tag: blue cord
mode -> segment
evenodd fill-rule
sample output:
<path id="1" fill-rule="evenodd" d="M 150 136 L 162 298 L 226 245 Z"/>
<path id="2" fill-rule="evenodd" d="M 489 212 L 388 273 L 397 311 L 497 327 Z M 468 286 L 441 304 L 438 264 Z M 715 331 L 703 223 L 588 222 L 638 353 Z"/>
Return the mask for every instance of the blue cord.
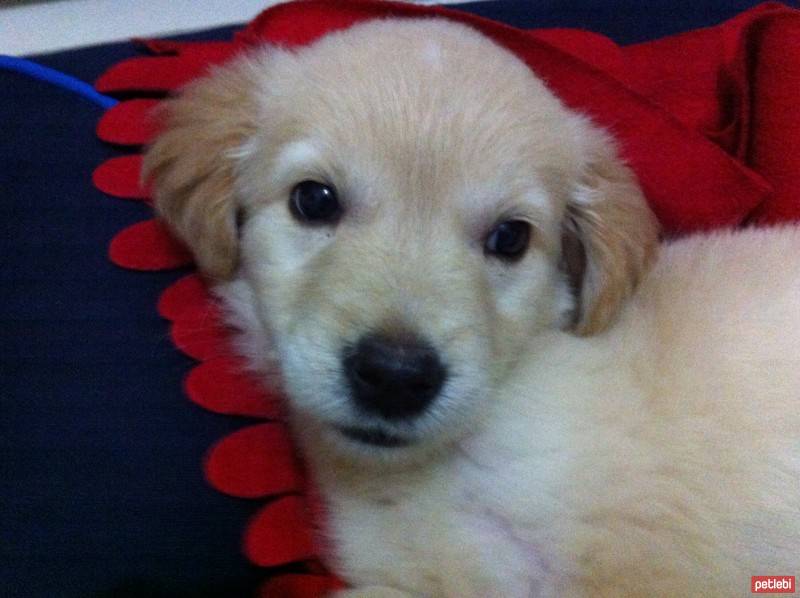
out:
<path id="1" fill-rule="evenodd" d="M 0 68 L 22 74 L 57 86 L 77 94 L 89 100 L 106 109 L 110 108 L 119 102 L 115 99 L 99 93 L 90 85 L 78 79 L 61 72 L 22 58 L 0 55 Z"/>

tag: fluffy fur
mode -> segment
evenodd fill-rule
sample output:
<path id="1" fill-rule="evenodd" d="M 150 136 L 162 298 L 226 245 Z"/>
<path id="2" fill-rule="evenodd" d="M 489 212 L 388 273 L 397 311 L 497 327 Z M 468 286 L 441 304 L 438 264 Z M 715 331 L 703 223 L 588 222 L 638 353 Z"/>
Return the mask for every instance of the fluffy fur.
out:
<path id="1" fill-rule="evenodd" d="M 277 368 L 289 399 L 294 429 L 329 504 L 330 561 L 358 596 L 748 596 L 751 574 L 796 574 L 800 568 L 800 316 L 800 232 L 795 228 L 714 233 L 658 247 L 657 226 L 631 172 L 621 163 L 608 137 L 586 119 L 567 110 L 517 58 L 463 25 L 437 20 L 384 20 L 355 26 L 295 52 L 263 47 L 191 85 L 165 107 L 165 129 L 145 158 L 160 213 L 195 253 L 243 333 L 242 347 L 257 369 Z M 412 421 L 384 422 L 355 408 L 342 372 L 341 351 L 365 333 L 400 328 L 424 336 L 437 349 L 451 374 L 431 408 Z M 292 186 L 307 178 L 335 185 L 343 202 L 344 216 L 335 226 L 306 226 L 293 218 L 287 205 Z M 483 252 L 485 236 L 497 222 L 513 218 L 532 223 L 531 246 L 520 262 L 506 263 Z M 410 441 L 406 448 L 372 447 L 347 438 L 337 430 L 343 426 L 377 428 Z"/>

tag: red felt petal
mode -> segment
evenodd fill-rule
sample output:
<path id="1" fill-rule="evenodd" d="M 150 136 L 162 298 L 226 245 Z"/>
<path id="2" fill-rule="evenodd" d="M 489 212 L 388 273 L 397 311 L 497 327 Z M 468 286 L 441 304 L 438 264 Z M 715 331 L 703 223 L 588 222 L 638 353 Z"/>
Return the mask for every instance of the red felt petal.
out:
<path id="1" fill-rule="evenodd" d="M 102 93 L 112 93 L 138 91 L 158 91 L 165 92 L 176 88 L 196 77 L 206 70 L 207 64 L 194 64 L 193 68 L 180 58 L 176 56 L 159 56 L 155 57 L 138 57 L 126 60 L 114 65 L 99 78 L 95 84 L 96 89 Z"/>
<path id="2" fill-rule="evenodd" d="M 140 184 L 142 161 L 142 155 L 134 155 L 117 157 L 107 160 L 98 166 L 93 173 L 92 178 L 94 185 L 103 192 L 116 197 L 128 199 L 143 199 L 148 197 L 149 191 Z"/>
<path id="3" fill-rule="evenodd" d="M 171 269 L 188 265 L 192 262 L 191 255 L 180 242 L 174 239 L 162 224 L 155 220 L 147 220 L 130 226 L 118 233 L 111 242 L 109 249 L 109 256 L 112 262 L 119 266 L 134 270 L 149 271 Z"/>
<path id="4" fill-rule="evenodd" d="M 289 574 L 274 577 L 262 585 L 259 591 L 259 598 L 318 598 L 326 596 L 333 591 L 346 587 L 339 580 L 332 576 Z"/>
<path id="5" fill-rule="evenodd" d="M 103 74 L 95 83 L 96 89 L 102 93 L 113 93 L 139 91 L 164 92 L 176 89 L 196 78 L 208 73 L 212 65 L 227 60 L 237 48 L 234 44 L 220 45 L 208 47 L 198 45 L 194 51 L 172 56 L 138 57 L 126 60 L 116 64 Z"/>
<path id="6" fill-rule="evenodd" d="M 386 16 L 390 9 L 383 11 L 379 9 L 372 11 L 368 3 L 363 7 L 354 2 L 332 2 L 327 6 L 320 2 L 309 2 L 302 7 L 302 16 L 292 7 L 285 4 L 275 6 L 263 12 L 242 32 L 236 37 L 246 44 L 257 44 L 266 41 L 283 46 L 293 47 L 310 43 L 325 34 L 337 30 L 346 28 L 358 21 L 369 17 Z M 436 14 L 432 10 L 424 14 Z M 295 26 L 289 26 L 290 21 Z"/>
<path id="7" fill-rule="evenodd" d="M 286 426 L 280 423 L 266 423 L 242 429 L 222 439 L 209 452 L 205 465 L 205 473 L 210 484 L 220 491 L 241 498 L 255 498 L 299 491 L 301 486 L 292 446 Z"/>
<path id="8" fill-rule="evenodd" d="M 225 59 L 238 49 L 237 43 L 230 41 L 186 41 L 162 39 L 134 38 L 132 41 L 137 45 L 156 55 L 171 55 L 202 54 L 208 57 L 209 61 L 217 61 Z"/>
<path id="9" fill-rule="evenodd" d="M 160 103 L 155 99 L 134 99 L 119 103 L 105 112 L 98 123 L 97 134 L 101 140 L 111 143 L 126 145 L 139 145 L 147 143 L 154 137 L 157 131 L 157 125 L 152 113 L 153 109 Z"/>
<path id="10" fill-rule="evenodd" d="M 165 40 L 158 39 L 140 38 L 136 37 L 131 39 L 132 43 L 138 47 L 154 55 L 177 55 L 184 44 L 189 43 L 181 41 L 165 39 Z"/>
<path id="11" fill-rule="evenodd" d="M 204 361 L 214 358 L 229 357 L 233 354 L 228 343 L 230 332 L 225 326 L 217 308 L 214 304 L 210 303 L 184 311 L 173 323 L 170 331 L 170 335 L 176 347 L 191 357 L 200 361 Z"/>
<path id="12" fill-rule="evenodd" d="M 178 280 L 162 292 L 158 302 L 157 310 L 161 316 L 169 320 L 176 320 L 183 312 L 206 305 L 213 300 L 208 292 L 207 287 L 201 276 L 195 274 L 190 274 Z"/>
<path id="13" fill-rule="evenodd" d="M 308 526 L 308 518 L 302 498 L 295 496 L 287 496 L 272 502 L 260 511 L 249 524 L 244 539 L 244 551 L 248 558 L 257 565 L 267 567 L 308 560 L 315 558 L 312 539 Z"/>
<path id="14" fill-rule="evenodd" d="M 218 413 L 272 419 L 278 419 L 283 416 L 279 396 L 265 389 L 263 383 L 251 374 L 245 371 L 243 361 L 235 358 L 217 358 L 205 362 L 192 369 L 185 381 L 185 389 L 190 399 L 197 404 L 209 410 Z"/>

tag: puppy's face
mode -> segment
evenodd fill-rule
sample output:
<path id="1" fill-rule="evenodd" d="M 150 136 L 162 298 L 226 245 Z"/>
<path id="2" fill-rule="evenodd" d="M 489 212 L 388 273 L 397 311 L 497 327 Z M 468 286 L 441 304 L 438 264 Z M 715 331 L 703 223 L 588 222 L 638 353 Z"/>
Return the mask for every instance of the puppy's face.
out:
<path id="1" fill-rule="evenodd" d="M 412 20 L 371 22 L 331 36 L 295 54 L 268 49 L 244 58 L 191 87 L 171 105 L 167 129 L 148 154 L 147 167 L 154 179 L 158 209 L 195 252 L 201 267 L 214 277 L 243 279 L 260 328 L 274 348 L 291 406 L 302 428 L 348 456 L 411 455 L 461 437 L 476 425 L 509 368 L 536 345 L 537 332 L 562 326 L 584 335 L 604 329 L 648 262 L 656 239 L 655 224 L 629 172 L 619 163 L 605 137 L 584 120 L 568 112 L 520 61 L 471 30 L 449 22 Z"/>

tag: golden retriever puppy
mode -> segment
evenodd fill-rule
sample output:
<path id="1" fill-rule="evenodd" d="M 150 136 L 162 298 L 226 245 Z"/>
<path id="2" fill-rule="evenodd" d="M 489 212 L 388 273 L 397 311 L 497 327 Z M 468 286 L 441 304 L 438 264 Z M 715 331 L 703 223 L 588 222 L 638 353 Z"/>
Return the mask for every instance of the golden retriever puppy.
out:
<path id="1" fill-rule="evenodd" d="M 795 228 L 715 233 L 659 246 L 657 225 L 630 170 L 621 163 L 608 136 L 583 117 L 569 111 L 519 59 L 468 27 L 440 19 L 365 22 L 295 51 L 269 47 L 254 51 L 192 84 L 166 107 L 165 128 L 145 158 L 159 213 L 195 253 L 199 267 L 214 281 L 242 336 L 242 348 L 257 369 L 276 369 L 289 401 L 293 428 L 327 502 L 332 567 L 353 587 L 345 595 L 454 597 L 747 596 L 752 575 L 800 573 L 800 232 Z"/>

